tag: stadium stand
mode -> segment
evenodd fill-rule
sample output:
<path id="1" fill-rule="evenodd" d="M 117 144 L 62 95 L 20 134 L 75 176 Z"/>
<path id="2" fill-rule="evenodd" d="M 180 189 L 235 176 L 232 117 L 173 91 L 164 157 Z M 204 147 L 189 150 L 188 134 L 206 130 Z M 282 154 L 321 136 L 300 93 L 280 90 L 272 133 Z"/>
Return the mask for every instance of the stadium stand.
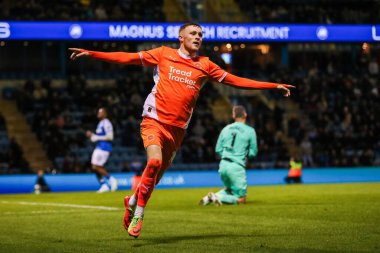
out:
<path id="1" fill-rule="evenodd" d="M 272 109 L 273 115 L 263 121 L 267 123 L 273 121 L 279 123 L 283 121 L 281 117 L 287 117 L 286 126 L 277 124 L 275 129 L 283 131 L 296 145 L 303 156 L 305 165 L 322 167 L 329 166 L 369 166 L 378 165 L 380 161 L 379 151 L 380 145 L 378 128 L 379 124 L 375 118 L 380 112 L 380 108 L 377 102 L 379 98 L 379 49 L 376 45 L 371 47 L 372 53 L 367 50 L 368 46 L 365 42 L 362 46 L 356 45 L 334 45 L 316 46 L 310 50 L 295 51 L 291 53 L 289 66 L 266 64 L 256 66 L 255 74 L 273 80 L 298 85 L 291 98 L 294 103 L 294 108 L 276 116 L 276 110 Z M 329 46 L 336 49 L 328 50 Z M 276 146 L 272 141 L 271 147 Z M 278 108 L 279 111 L 286 108 Z M 266 136 L 262 132 L 260 136 Z M 261 110 L 259 115 L 263 115 Z"/>
<path id="2" fill-rule="evenodd" d="M 289 23 L 310 23 L 333 24 L 342 23 L 355 24 L 376 23 L 379 17 L 380 3 L 375 0 L 365 0 L 361 1 L 351 0 L 330 1 L 326 0 L 310 0 L 306 6 L 301 0 L 253 0 L 249 1 L 241 0 L 144 0 L 137 1 L 129 0 L 66 0 L 55 1 L 41 0 L 37 1 L 22 0 L 18 1 L 2 1 L 2 20 L 46 20 L 99 21 L 160 21 L 183 22 L 189 20 L 208 22 L 222 22 Z M 342 10 L 337 13 L 337 9 Z"/>
<path id="3" fill-rule="evenodd" d="M 115 147 L 108 164 L 111 171 L 124 171 L 130 162 L 144 159 L 141 141 L 139 137 L 139 122 L 144 97 L 151 87 L 151 83 L 149 79 L 140 78 L 139 71 L 132 73 L 127 73 L 133 78 L 126 78 L 115 80 L 110 86 L 96 87 L 87 87 L 86 80 L 79 76 L 70 76 L 66 85 L 58 88 L 51 88 L 47 80 L 38 81 L 36 85 L 34 81 L 26 81 L 23 88 L 14 93 L 20 110 L 24 112 L 27 119 L 38 138 L 42 141 L 49 158 L 54 161 L 56 167 L 59 172 L 81 172 L 86 171 L 93 146 L 84 136 L 84 130 L 95 128 L 96 122 L 95 112 L 97 107 L 106 105 L 110 110 L 111 117 L 116 129 L 116 138 L 114 142 Z M 185 147 L 182 154 L 178 155 L 176 162 L 193 163 L 216 162 L 213 147 L 219 132 L 215 130 L 221 128 L 214 120 L 208 104 L 217 98 L 216 92 L 211 85 L 207 85 L 199 101 L 200 110 L 194 115 L 194 123 L 189 129 L 189 133 L 195 133 L 185 140 Z M 204 167 L 198 166 L 201 170 Z"/>
<path id="4" fill-rule="evenodd" d="M 358 1 L 354 0 L 328 1 L 330 0 L 310 0 L 304 5 L 305 1 L 295 0 L 253 0 L 249 1 L 241 0 L 234 0 L 247 17 L 248 16 L 251 22 L 260 23 L 260 22 L 271 23 L 301 23 L 334 24 L 342 23 L 351 24 L 360 24 L 377 23 L 378 21 L 380 5 L 379 1 L 373 0 Z"/>
<path id="5" fill-rule="evenodd" d="M 294 96 L 301 109 L 302 116 L 298 122 L 294 122 L 293 129 L 289 134 L 296 140 L 297 144 L 305 149 L 304 154 L 311 151 L 307 151 L 308 147 L 312 149 L 313 157 L 307 163 L 305 158 L 303 162 L 314 167 L 314 163 L 318 166 L 371 166 L 379 163 L 379 132 L 378 128 L 379 124 L 375 116 L 380 114 L 380 108 L 378 104 L 380 87 L 378 81 L 378 72 L 370 74 L 371 67 L 365 68 L 353 62 L 347 62 L 343 65 L 341 59 L 329 62 L 325 68 L 311 68 L 306 75 L 292 73 L 295 82 L 299 83 L 298 96 Z M 349 66 L 357 69 L 347 72 L 343 69 Z"/>
<path id="6" fill-rule="evenodd" d="M 380 112 L 376 102 L 378 98 L 378 65 L 376 59 L 376 46 L 372 55 L 359 52 L 357 57 L 352 57 L 345 54 L 333 55 L 324 49 L 316 53 L 311 50 L 306 57 L 302 57 L 296 52 L 292 52 L 289 66 L 256 63 L 251 71 L 250 64 L 245 67 L 232 63 L 232 71 L 256 78 L 297 84 L 297 89 L 293 92 L 292 101 L 293 107 L 289 111 L 281 102 L 280 95 L 272 92 L 260 92 L 261 96 L 227 95 L 219 91 L 220 85 L 208 85 L 201 95 L 185 141 L 180 153 L 177 157 L 175 169 L 190 168 L 198 169 L 202 166 L 190 165 L 196 163 L 216 163 L 216 157 L 212 150 L 219 131 L 229 119 L 225 112 L 231 104 L 241 103 L 248 105 L 249 113 L 258 133 L 260 153 L 253 166 L 265 168 L 285 166 L 292 146 L 301 151 L 305 158 L 305 166 L 338 166 L 377 165 L 380 161 L 379 143 L 375 117 Z M 24 87 L 16 92 L 18 103 L 39 139 L 43 142 L 50 158 L 61 172 L 81 172 L 86 171 L 92 146 L 83 136 L 83 131 L 95 127 L 94 111 L 97 106 L 106 105 L 111 106 L 119 137 L 115 141 L 116 148 L 109 165 L 113 171 L 127 170 L 129 162 L 142 158 L 142 147 L 138 136 L 140 115 L 143 99 L 150 90 L 151 82 L 149 73 L 141 75 L 146 70 L 140 69 L 127 70 L 128 76 L 119 76 L 119 67 L 111 67 L 104 76 L 118 76 L 120 78 L 107 80 L 87 79 L 82 75 L 71 74 L 61 85 L 51 85 L 49 80 L 25 81 Z M 233 52 L 233 59 L 239 57 L 239 62 L 249 62 L 244 56 L 249 57 L 250 53 Z M 224 117 L 218 117 L 214 107 L 221 101 L 227 101 L 222 110 Z M 89 75 L 94 77 L 92 68 L 93 63 L 89 61 Z M 365 111 L 365 117 L 357 111 Z M 333 137 L 335 142 L 328 143 Z M 103 69 L 102 65 L 96 67 Z"/>
<path id="7" fill-rule="evenodd" d="M 26 21 L 37 20 L 53 20 L 88 21 L 162 21 L 166 21 L 165 15 L 163 12 L 163 0 L 143 0 L 139 1 L 125 0 L 117 1 L 119 0 L 62 0 L 53 2 L 48 0 L 31 1 L 29 0 L 21 0 L 16 2 L 12 1 L 4 1 L 2 11 L 3 19 L 12 20 L 22 20 Z M 150 6 L 150 8 L 145 8 L 146 6 Z"/>
<path id="8" fill-rule="evenodd" d="M 219 85 L 207 84 L 202 92 L 185 140 L 172 168 L 178 170 L 195 169 L 199 170 L 216 169 L 214 146 L 220 130 L 231 119 L 227 113 L 232 104 L 240 103 L 246 105 L 250 116 L 249 123 L 255 126 L 259 140 L 259 155 L 252 166 L 262 168 L 285 167 L 291 152 L 301 152 L 305 166 L 371 166 L 380 164 L 379 122 L 375 119 L 379 112 L 379 49 L 378 45 L 358 44 L 268 44 L 234 44 L 231 48 L 232 63 L 224 62 L 220 55 L 225 45 L 205 42 L 203 54 L 211 55 L 213 61 L 239 75 L 265 80 L 294 84 L 298 87 L 286 104 L 276 92 L 242 93 L 224 89 Z M 16 41 L 11 43 L 5 42 L 0 45 L 0 56 L 5 60 L 0 63 L 0 79 L 5 80 L 22 80 L 23 86 L 18 89 L 16 83 L 3 90 L 3 97 L 16 100 L 19 108 L 31 126 L 57 171 L 62 173 L 87 171 L 93 146 L 84 136 L 84 131 L 96 127 L 95 109 L 100 106 L 109 106 L 116 130 L 115 148 L 107 166 L 112 171 L 129 171 L 133 162 L 144 162 L 142 146 L 139 136 L 139 124 L 143 100 L 150 91 L 152 84 L 150 70 L 138 67 L 124 67 L 87 60 L 73 64 L 67 58 L 66 47 L 77 46 L 103 51 L 137 51 L 159 46 L 159 43 L 119 42 L 82 42 L 78 43 L 50 41 Z M 304 23 L 336 24 L 341 23 L 359 24 L 379 22 L 379 2 L 372 0 L 358 1 L 349 0 L 341 1 L 313 0 L 306 6 L 295 0 L 211 1 L 147 1 L 117 0 L 107 1 L 99 0 L 43 1 L 22 1 L 2 1 L 1 18 L 11 20 L 147 21 L 183 21 L 188 20 L 226 22 Z M 4 158 L 11 143 L 4 126 L 0 133 L 0 147 L 2 160 L 1 171 L 8 172 L 19 166 Z M 284 62 L 279 55 L 284 48 L 289 52 L 288 62 Z M 344 5 L 342 12 L 333 11 L 338 6 Z M 152 9 L 142 8 L 147 5 L 156 7 Z"/>
<path id="9" fill-rule="evenodd" d="M 14 138 L 9 138 L 7 130 L 6 122 L 3 116 L 0 113 L 0 174 L 9 174 L 26 173 L 30 173 L 29 166 L 23 155 L 23 152 L 20 146 Z"/>

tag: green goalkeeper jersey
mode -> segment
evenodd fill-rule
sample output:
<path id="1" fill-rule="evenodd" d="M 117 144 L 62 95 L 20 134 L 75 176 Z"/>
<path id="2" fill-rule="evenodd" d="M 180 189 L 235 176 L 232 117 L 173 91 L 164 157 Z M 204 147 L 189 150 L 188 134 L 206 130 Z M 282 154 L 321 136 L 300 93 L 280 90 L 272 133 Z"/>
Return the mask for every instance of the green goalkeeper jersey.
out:
<path id="1" fill-rule="evenodd" d="M 235 122 L 224 127 L 220 134 L 217 142 L 215 152 L 220 156 L 222 160 L 233 162 L 245 167 L 247 158 L 253 158 L 258 153 L 256 134 L 255 129 L 243 123 L 239 122 Z"/>

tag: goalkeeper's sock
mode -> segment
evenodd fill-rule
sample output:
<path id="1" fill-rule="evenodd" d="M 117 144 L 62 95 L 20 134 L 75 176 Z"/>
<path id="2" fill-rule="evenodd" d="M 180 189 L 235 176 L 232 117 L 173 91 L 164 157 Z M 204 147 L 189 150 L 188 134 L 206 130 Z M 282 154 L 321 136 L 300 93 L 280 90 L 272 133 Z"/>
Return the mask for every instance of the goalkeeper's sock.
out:
<path id="1" fill-rule="evenodd" d="M 134 211 L 134 216 L 144 217 L 143 216 L 145 207 L 137 206 L 135 212 Z"/>

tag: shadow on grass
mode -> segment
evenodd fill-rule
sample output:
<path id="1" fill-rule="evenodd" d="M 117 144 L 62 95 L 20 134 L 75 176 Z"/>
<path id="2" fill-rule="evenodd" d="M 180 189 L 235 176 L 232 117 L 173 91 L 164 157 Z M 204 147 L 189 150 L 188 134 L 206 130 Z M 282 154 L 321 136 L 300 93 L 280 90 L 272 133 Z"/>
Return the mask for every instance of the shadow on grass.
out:
<path id="1" fill-rule="evenodd" d="M 249 200 L 243 205 L 253 205 L 265 203 L 264 201 L 256 200 Z"/>
<path id="2" fill-rule="evenodd" d="M 319 253 L 328 252 L 333 253 L 347 252 L 339 249 L 318 249 L 301 246 L 293 248 L 288 246 L 283 248 L 273 247 L 273 245 L 269 245 L 260 241 L 254 242 L 249 245 L 241 246 L 243 239 L 249 238 L 253 236 L 258 238 L 263 237 L 267 237 L 267 235 L 240 235 L 220 234 L 216 234 L 212 235 L 211 234 L 207 235 L 189 235 L 167 236 L 162 236 L 151 238 L 143 239 L 145 238 L 134 239 L 132 238 L 128 241 L 132 242 L 131 247 L 137 249 L 151 246 L 155 247 L 161 245 L 161 246 L 183 242 L 194 242 L 194 247 L 200 250 L 204 250 L 208 248 L 207 244 L 198 244 L 194 241 L 199 241 L 199 242 L 211 240 L 223 240 L 223 238 L 232 238 L 237 242 L 241 242 L 235 245 L 226 246 L 226 248 L 220 248 L 221 252 L 229 252 L 233 249 L 239 248 L 243 252 L 252 252 L 256 251 L 263 252 L 271 252 L 275 253 L 279 252 L 286 253 L 302 253 L 306 252 L 311 253 Z M 284 236 L 282 233 L 277 235 L 271 235 L 274 236 Z M 358 252 L 362 252 L 363 253 L 368 251 L 365 250 L 361 251 L 355 251 Z M 218 245 L 222 247 L 222 245 Z"/>
<path id="3" fill-rule="evenodd" d="M 171 244 L 176 243 L 182 241 L 203 240 L 208 239 L 220 239 L 224 237 L 232 238 L 234 237 L 238 238 L 249 237 L 249 235 L 230 235 L 220 234 L 216 234 L 214 235 L 192 235 L 172 236 L 158 237 L 147 239 L 138 239 L 134 242 L 137 242 L 131 246 L 136 248 L 153 245 L 166 244 Z M 130 238 L 134 241 L 135 239 Z"/>
<path id="4" fill-rule="evenodd" d="M 133 248 L 144 248 L 144 247 L 174 244 L 184 241 L 189 241 L 189 242 L 198 240 L 198 241 L 218 239 L 227 238 L 225 237 L 232 238 L 235 240 L 251 237 L 253 235 L 236 235 L 216 234 L 214 235 L 205 235 L 171 236 L 159 237 L 147 239 L 131 239 L 134 243 L 130 246 Z M 273 247 L 264 243 L 257 242 L 250 245 L 242 246 L 240 244 L 227 246 L 226 248 L 220 248 L 221 252 L 231 252 L 231 250 L 235 249 L 241 250 L 241 252 L 256 252 L 254 251 L 262 252 L 279 253 L 277 252 L 288 253 L 302 253 L 306 252 L 311 253 L 324 253 L 328 252 L 333 253 L 340 253 L 347 252 L 342 250 L 336 249 L 317 249 L 304 247 L 294 248 L 283 248 Z M 205 244 L 201 246 L 194 244 L 194 247 L 200 250 L 207 250 L 209 245 Z M 364 250 L 362 251 L 355 251 L 358 252 L 369 252 Z M 184 248 L 182 252 L 187 252 Z"/>

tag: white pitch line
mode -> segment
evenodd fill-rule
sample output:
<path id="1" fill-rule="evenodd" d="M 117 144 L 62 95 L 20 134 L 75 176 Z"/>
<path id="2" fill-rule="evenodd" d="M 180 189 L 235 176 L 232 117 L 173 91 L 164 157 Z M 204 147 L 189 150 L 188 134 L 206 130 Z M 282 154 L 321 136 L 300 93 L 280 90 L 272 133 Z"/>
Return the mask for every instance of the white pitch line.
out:
<path id="1" fill-rule="evenodd" d="M 1 214 L 8 215 L 20 215 L 27 214 L 25 215 L 34 214 L 47 214 L 64 213 L 75 213 L 79 211 L 74 209 L 71 209 L 67 210 L 52 210 L 38 211 L 20 212 L 5 212 Z"/>
<path id="2" fill-rule="evenodd" d="M 1 201 L 2 204 L 12 204 L 27 205 L 46 206 L 68 207 L 77 208 L 88 209 L 92 209 L 105 210 L 112 211 L 121 210 L 120 208 L 103 206 L 82 205 L 74 204 L 53 203 L 38 202 L 34 202 L 16 201 Z"/>

